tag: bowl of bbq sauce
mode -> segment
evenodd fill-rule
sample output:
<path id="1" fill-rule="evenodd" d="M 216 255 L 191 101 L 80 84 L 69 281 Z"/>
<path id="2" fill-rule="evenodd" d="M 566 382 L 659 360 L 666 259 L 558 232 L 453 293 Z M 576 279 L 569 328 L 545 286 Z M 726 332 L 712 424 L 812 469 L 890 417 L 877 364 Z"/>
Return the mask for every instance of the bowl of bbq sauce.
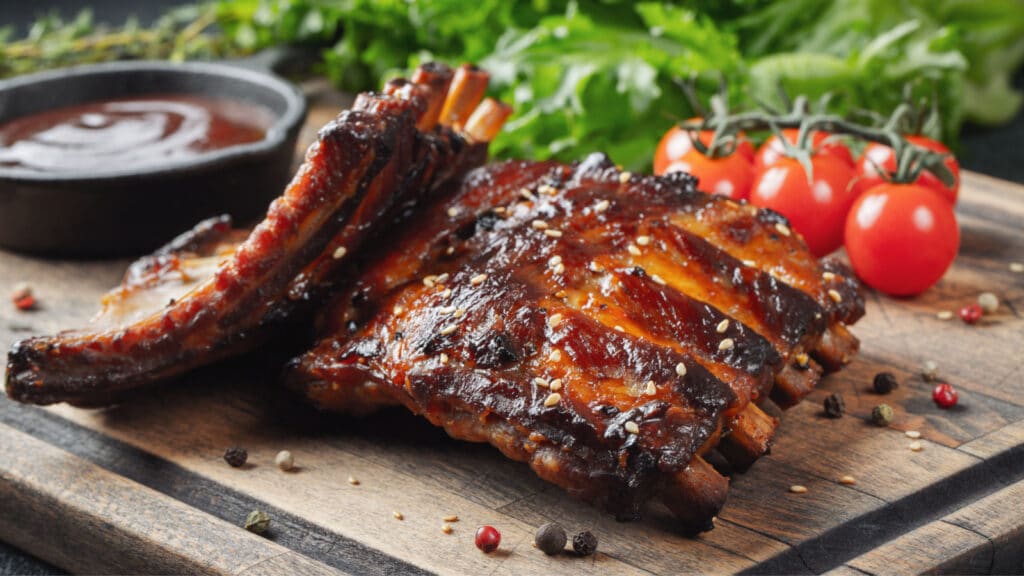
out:
<path id="1" fill-rule="evenodd" d="M 306 113 L 305 99 L 297 88 L 268 71 L 230 64 L 146 62 L 139 61 L 91 65 L 19 77 L 0 82 L 0 246 L 21 252 L 56 257 L 109 257 L 142 254 L 155 248 L 202 219 L 229 213 L 237 224 L 258 220 L 290 178 L 296 139 Z"/>

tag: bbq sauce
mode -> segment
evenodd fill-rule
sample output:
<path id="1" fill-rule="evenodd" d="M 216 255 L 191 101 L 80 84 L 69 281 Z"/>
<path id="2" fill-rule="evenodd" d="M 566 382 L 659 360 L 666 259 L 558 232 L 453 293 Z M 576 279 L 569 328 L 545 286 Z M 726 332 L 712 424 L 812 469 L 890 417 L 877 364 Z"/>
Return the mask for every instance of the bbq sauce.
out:
<path id="1" fill-rule="evenodd" d="M 73 105 L 22 117 L 0 124 L 0 167 L 14 167 L 43 172 L 104 171 L 149 168 L 194 158 L 218 149 L 262 140 L 275 119 L 273 113 L 265 107 L 240 101 L 179 94 L 159 94 Z"/>

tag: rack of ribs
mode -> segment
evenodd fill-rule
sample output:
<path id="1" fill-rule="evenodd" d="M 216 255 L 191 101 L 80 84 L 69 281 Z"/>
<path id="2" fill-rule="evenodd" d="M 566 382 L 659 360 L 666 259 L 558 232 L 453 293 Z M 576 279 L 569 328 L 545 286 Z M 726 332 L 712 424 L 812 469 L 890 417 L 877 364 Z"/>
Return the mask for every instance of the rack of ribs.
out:
<path id="1" fill-rule="evenodd" d="M 252 233 L 233 229 L 228 218 L 211 219 L 131 266 L 121 287 L 109 294 L 93 329 L 15 343 L 8 360 L 7 392 L 16 401 L 100 405 L 116 401 L 126 392 L 260 345 L 284 321 L 315 328 L 317 343 L 283 368 L 284 383 L 323 410 L 365 415 L 383 406 L 402 405 L 462 440 L 490 443 L 511 459 L 528 463 L 540 477 L 625 519 L 639 517 L 645 502 L 657 496 L 691 533 L 709 529 L 727 494 L 728 480 L 720 469 L 742 470 L 770 450 L 781 409 L 799 402 L 826 373 L 849 363 L 859 344 L 847 328 L 865 312 L 859 286 L 842 264 L 817 260 L 779 214 L 697 191 L 695 179 L 683 173 L 657 177 L 624 173 L 599 153 L 575 164 L 514 161 L 483 166 L 487 146 L 509 114 L 507 106 L 483 98 L 488 76 L 478 69 L 426 65 L 409 81 L 392 81 L 381 94 L 360 95 L 352 109 L 324 128 L 292 183 Z"/>
<path id="2" fill-rule="evenodd" d="M 6 393 L 17 401 L 46 404 L 64 401 L 79 405 L 104 405 L 122 397 L 126 391 L 159 381 L 259 346 L 284 321 L 302 321 L 329 292 L 349 253 L 357 252 L 366 239 L 392 212 L 407 210 L 432 193 L 458 181 L 463 173 L 486 160 L 486 148 L 512 110 L 484 96 L 489 75 L 466 65 L 455 71 L 433 63 L 419 68 L 411 80 L 392 80 L 381 93 L 360 94 L 353 106 L 323 128 L 294 178 L 251 233 L 231 229 L 230 219 L 218 218 L 201 223 L 152 255 L 133 264 L 120 287 L 105 297 L 100 315 L 87 329 L 15 342 L 7 358 Z"/>
<path id="3" fill-rule="evenodd" d="M 766 404 L 792 405 L 809 392 L 824 371 L 849 362 L 858 342 L 844 327 L 864 313 L 858 285 L 839 264 L 818 262 L 779 214 L 697 192 L 690 176 L 651 177 L 625 174 L 599 153 L 576 166 L 550 162 L 511 162 L 486 166 L 469 173 L 458 190 L 425 206 L 399 236 L 359 255 L 362 268 L 318 318 L 323 340 L 287 368 L 287 383 L 324 409 L 365 413 L 380 405 L 401 404 L 462 440 L 490 442 L 508 457 L 528 463 L 539 476 L 626 519 L 638 516 L 642 502 L 657 494 L 687 529 L 706 530 L 726 498 L 727 481 L 703 459 L 713 449 L 741 468 L 768 451 L 778 421 L 760 408 Z"/>

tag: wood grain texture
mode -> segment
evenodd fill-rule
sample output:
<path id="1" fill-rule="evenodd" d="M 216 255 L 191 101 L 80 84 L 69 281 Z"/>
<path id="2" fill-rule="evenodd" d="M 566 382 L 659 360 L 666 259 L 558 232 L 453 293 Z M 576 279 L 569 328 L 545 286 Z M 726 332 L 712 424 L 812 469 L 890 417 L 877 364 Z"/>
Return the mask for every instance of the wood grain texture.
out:
<path id="1" fill-rule="evenodd" d="M 4 512 L 0 517 L 0 537 L 65 569 L 93 573 L 146 573 L 255 574 L 266 573 L 259 566 L 270 561 L 278 567 L 292 553 L 287 549 L 109 472 L 16 430 L 0 424 L 0 507 Z M 309 558 L 295 563 L 296 573 L 324 576 L 341 573 Z"/>
<path id="2" fill-rule="evenodd" d="M 490 447 L 461 443 L 399 409 L 364 418 L 317 414 L 277 388 L 277 358 L 260 353 L 196 373 L 115 408 L 94 412 L 59 406 L 46 410 L 49 422 L 70 422 L 136 451 L 104 464 L 127 475 L 144 467 L 139 480 L 159 484 L 153 477 L 165 462 L 180 482 L 204 480 L 203 497 L 190 496 L 188 487 L 162 485 L 156 499 L 170 506 L 178 498 L 211 509 L 209 515 L 177 502 L 222 529 L 224 538 L 238 530 L 213 516 L 242 502 L 259 502 L 303 522 L 287 523 L 289 547 L 254 563 L 217 568 L 268 574 L 327 563 L 333 546 L 358 556 L 363 548 L 428 571 L 449 574 L 669 574 L 705 572 L 880 574 L 891 572 L 1021 570 L 1016 562 L 1024 547 L 1020 531 L 1020 486 L 1024 471 L 1024 275 L 1009 271 L 1010 261 L 1024 261 L 1024 188 L 966 173 L 958 209 L 963 227 L 962 253 L 943 281 L 919 298 L 898 300 L 870 294 L 867 316 L 853 328 L 864 348 L 851 367 L 826 379 L 807 401 L 786 413 L 772 454 L 732 480 L 731 494 L 714 531 L 691 540 L 678 534 L 665 509 L 652 505 L 642 522 L 620 523 L 536 478 L 526 467 L 507 460 Z M 118 282 L 126 263 L 41 261 L 0 252 L 0 294 L 6 294 L 21 280 L 35 285 L 40 310 L 20 314 L 5 302 L 0 305 L 0 341 L 85 325 L 101 293 Z M 591 529 L 600 537 L 600 553 L 593 557 L 545 556 L 531 547 L 535 527 L 553 519 L 572 531 Z M 79 557 L 83 549 L 0 521 L 2 537 L 64 567 Z M 145 518 L 153 491 L 123 478 L 124 486 L 147 494 L 142 501 L 118 493 L 92 515 L 71 514 L 76 522 Z M 952 411 L 936 410 L 918 368 L 926 359 L 938 361 L 942 377 L 960 389 L 960 405 Z M 1000 310 L 975 326 L 937 319 L 936 313 L 969 304 L 984 290 L 1000 296 Z M 343 97 L 325 90 L 329 105 L 315 106 L 299 140 L 302 149 L 345 102 Z M 138 570 L 166 570 L 164 547 L 138 544 L 126 556 Z M 502 553 L 483 556 L 471 543 L 476 526 L 487 523 L 503 530 Z M 79 486 L 78 500 L 59 492 L 46 501 L 55 514 L 78 510 L 92 487 Z M 831 392 L 843 393 L 850 412 L 838 421 L 824 418 L 820 402 Z M 0 478 L 24 474 L 19 449 L 5 440 Z M 871 391 L 871 378 L 881 370 L 895 372 L 902 385 L 884 398 Z M 888 429 L 868 424 L 869 411 L 882 401 L 896 408 L 896 419 Z M 249 448 L 250 466 L 232 469 L 220 459 L 225 447 L 238 444 Z M 293 452 L 299 470 L 286 474 L 273 467 L 273 456 L 282 448 Z M 190 546 L 221 545 L 201 532 L 185 531 L 173 543 Z M 921 431 L 924 451 L 911 452 L 905 430 Z M 82 432 L 48 436 L 48 442 L 73 445 Z M 0 502 L 2 517 L 20 505 L 18 493 Z M 124 540 L 112 539 L 87 550 L 119 551 Z M 139 453 L 155 456 L 153 468 L 132 465 Z M 450 536 L 440 531 L 444 516 L 459 517 Z M 174 562 L 213 562 L 219 556 L 204 553 Z M 138 534 L 139 542 L 160 541 L 160 534 Z M 297 533 L 316 529 L 316 545 L 303 544 L 311 535 Z M 789 493 L 792 484 L 807 486 L 806 494 Z M 857 478 L 852 486 L 837 482 L 845 474 Z"/>

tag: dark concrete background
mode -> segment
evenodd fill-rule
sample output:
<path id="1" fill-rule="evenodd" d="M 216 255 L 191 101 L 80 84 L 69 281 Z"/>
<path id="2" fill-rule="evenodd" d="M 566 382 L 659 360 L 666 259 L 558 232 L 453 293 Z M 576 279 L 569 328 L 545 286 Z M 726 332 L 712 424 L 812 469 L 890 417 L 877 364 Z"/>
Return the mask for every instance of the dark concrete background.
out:
<path id="1" fill-rule="evenodd" d="M 1024 184 L 1024 150 L 1021 145 L 1024 140 L 1024 110 L 1010 124 L 999 127 L 966 126 L 962 134 L 960 160 L 964 168 Z M 88 2 L 59 0 L 46 0 L 34 2 L 19 0 L 0 0 L 0 26 L 14 25 L 21 36 L 37 15 L 53 9 L 66 16 L 71 16 L 84 7 L 90 6 L 97 22 L 121 23 L 130 15 L 135 15 L 143 22 L 150 22 L 171 6 L 192 3 L 186 0 L 148 0 L 140 2 L 127 2 L 123 0 L 92 0 Z M 0 541 L 0 574 L 24 574 L 28 575 L 61 574 L 61 571 Z M 1019 87 L 1024 87 L 1024 69 L 1016 75 L 1015 84 Z"/>

